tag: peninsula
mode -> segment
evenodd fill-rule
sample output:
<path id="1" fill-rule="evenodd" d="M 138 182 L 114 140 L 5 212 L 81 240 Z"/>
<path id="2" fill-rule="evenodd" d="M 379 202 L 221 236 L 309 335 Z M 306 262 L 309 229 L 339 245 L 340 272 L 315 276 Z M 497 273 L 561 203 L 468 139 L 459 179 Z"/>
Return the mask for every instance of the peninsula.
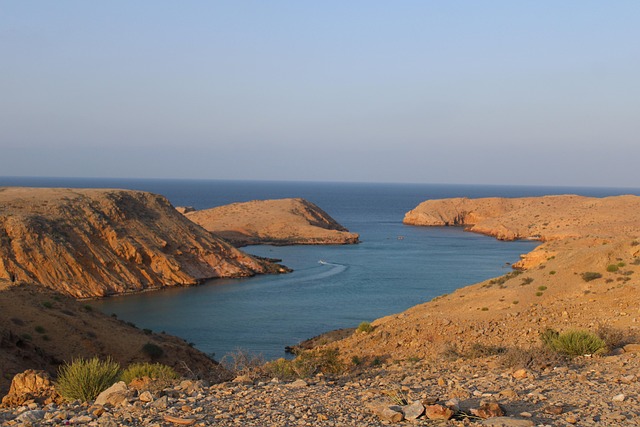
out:
<path id="1" fill-rule="evenodd" d="M 288 199 L 260 200 L 232 204 L 214 208 L 197 211 L 186 212 L 185 216 L 192 221 L 200 225 L 214 234 L 230 242 L 237 247 L 260 244 L 277 245 L 331 245 L 354 244 L 359 242 L 359 234 L 350 232 L 315 204 L 300 198 L 286 198 Z"/>

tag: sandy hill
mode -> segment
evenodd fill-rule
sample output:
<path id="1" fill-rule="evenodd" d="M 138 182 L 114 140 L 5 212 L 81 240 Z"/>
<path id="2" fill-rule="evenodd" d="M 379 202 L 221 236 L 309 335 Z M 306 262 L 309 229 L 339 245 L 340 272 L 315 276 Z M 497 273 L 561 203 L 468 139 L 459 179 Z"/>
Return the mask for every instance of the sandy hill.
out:
<path id="1" fill-rule="evenodd" d="M 514 199 L 451 199 L 426 201 L 406 214 L 404 223 L 429 226 L 456 225 L 465 226 L 469 230 L 505 239 L 528 238 L 540 239 L 543 243 L 516 265 L 520 269 L 501 277 L 463 288 L 398 314 L 379 319 L 372 323 L 375 328 L 370 334 L 356 334 L 336 344 L 346 356 L 388 356 L 397 359 L 415 357 L 435 357 L 447 348 L 455 347 L 461 351 L 476 343 L 528 347 L 539 343 L 539 334 L 547 328 L 562 330 L 580 328 L 593 330 L 605 326 L 637 333 L 640 329 L 640 197 L 632 196 L 609 197 L 600 199 L 568 195 Z"/>
<path id="2" fill-rule="evenodd" d="M 74 297 L 98 297 L 177 285 L 192 285 L 209 278 L 246 276 L 277 270 L 276 266 L 246 255 L 190 221 L 176 211 L 164 197 L 140 191 L 99 189 L 7 188 L 0 188 L 0 279 L 12 283 L 24 282 L 40 284 Z"/>
<path id="3" fill-rule="evenodd" d="M 186 217 L 215 234 L 229 241 L 236 246 L 242 246 L 254 244 L 288 245 L 303 244 L 349 244 L 358 243 L 359 234 L 349 232 L 315 204 L 300 198 L 290 198 L 288 199 L 268 200 L 239 203 L 198 211 L 185 213 Z"/>

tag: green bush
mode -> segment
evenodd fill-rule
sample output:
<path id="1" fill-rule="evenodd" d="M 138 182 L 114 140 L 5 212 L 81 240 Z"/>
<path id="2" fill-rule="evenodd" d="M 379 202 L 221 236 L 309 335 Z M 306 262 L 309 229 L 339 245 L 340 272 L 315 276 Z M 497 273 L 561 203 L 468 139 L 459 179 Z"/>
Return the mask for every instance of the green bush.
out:
<path id="1" fill-rule="evenodd" d="M 300 378 L 304 378 L 312 376 L 318 373 L 329 374 L 336 374 L 340 373 L 345 369 L 339 358 L 339 353 L 337 349 L 326 349 L 324 350 L 314 350 L 302 353 L 293 362 L 293 369 Z"/>
<path id="2" fill-rule="evenodd" d="M 120 365 L 108 357 L 104 362 L 95 356 L 94 358 L 87 360 L 81 358 L 75 360 L 70 364 L 66 364 L 60 367 L 56 384 L 56 388 L 59 394 L 69 401 L 75 400 L 88 401 L 94 400 L 100 393 L 112 385 L 118 380 L 120 372 Z"/>
<path id="3" fill-rule="evenodd" d="M 606 270 L 609 272 L 617 272 L 619 269 L 618 265 L 614 264 L 611 264 L 607 266 Z"/>
<path id="4" fill-rule="evenodd" d="M 121 374 L 121 380 L 128 384 L 134 379 L 147 377 L 153 379 L 170 380 L 179 378 L 179 376 L 174 369 L 168 366 L 157 363 L 152 364 L 148 363 L 136 363 L 127 367 Z"/>
<path id="5" fill-rule="evenodd" d="M 344 364 L 340 361 L 338 350 L 332 349 L 326 349 L 322 350 L 313 350 L 304 352 L 299 355 L 293 360 L 280 359 L 270 362 L 265 365 L 265 373 L 282 380 L 290 380 L 296 378 L 307 378 L 319 373 L 328 374 L 338 374 L 344 371 Z"/>
<path id="6" fill-rule="evenodd" d="M 370 323 L 365 321 L 360 323 L 356 330 L 358 332 L 364 333 L 368 333 L 372 332 L 374 328 Z"/>
<path id="7" fill-rule="evenodd" d="M 293 369 L 292 362 L 293 361 L 282 358 L 269 362 L 264 365 L 265 373 L 272 377 L 277 378 L 281 380 L 290 380 L 297 377 Z"/>
<path id="8" fill-rule="evenodd" d="M 160 358 L 164 353 L 163 349 L 157 345 L 152 343 L 147 343 L 142 346 L 142 351 L 153 360 Z"/>
<path id="9" fill-rule="evenodd" d="M 560 334 L 560 333 L 549 329 L 542 334 L 541 339 L 544 345 L 558 353 L 571 357 L 579 356 L 589 354 L 596 354 L 602 352 L 606 347 L 605 341 L 592 332 L 581 330 L 571 330 Z"/>
<path id="10" fill-rule="evenodd" d="M 603 276 L 599 273 L 595 272 L 585 272 L 581 274 L 582 279 L 586 282 L 588 282 L 602 277 Z"/>

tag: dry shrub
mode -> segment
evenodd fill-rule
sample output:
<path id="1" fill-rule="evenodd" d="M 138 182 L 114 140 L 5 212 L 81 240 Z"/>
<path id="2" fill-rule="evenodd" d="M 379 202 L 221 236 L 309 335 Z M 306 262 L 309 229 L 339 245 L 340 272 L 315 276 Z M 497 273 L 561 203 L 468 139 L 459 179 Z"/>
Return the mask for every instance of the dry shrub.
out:
<path id="1" fill-rule="evenodd" d="M 504 352 L 500 359 L 501 364 L 507 368 L 523 368 L 535 370 L 540 370 L 556 366 L 561 366 L 567 364 L 567 358 L 561 354 L 546 347 L 538 347 L 526 349 L 517 347 L 513 347 Z"/>
<path id="2" fill-rule="evenodd" d="M 447 361 L 454 361 L 462 358 L 462 356 L 456 345 L 449 343 L 445 343 L 442 347 L 439 353 L 441 358 Z"/>
<path id="3" fill-rule="evenodd" d="M 478 343 L 474 343 L 469 350 L 463 353 L 463 357 L 468 358 L 476 358 L 487 357 L 502 354 L 506 351 L 506 348 L 498 346 L 488 345 Z"/>
<path id="4" fill-rule="evenodd" d="M 615 348 L 622 347 L 627 344 L 636 342 L 638 338 L 636 334 L 629 330 L 625 330 L 600 323 L 597 328 L 596 331 L 597 336 L 603 340 L 608 348 L 612 349 Z"/>
<path id="5" fill-rule="evenodd" d="M 252 379 L 256 379 L 264 375 L 265 358 L 260 354 L 254 354 L 240 349 L 224 356 L 220 362 L 223 367 L 229 371 L 235 376 L 246 376 Z"/>
<path id="6" fill-rule="evenodd" d="M 460 359 L 472 359 L 492 356 L 502 354 L 507 350 L 503 347 L 476 343 L 472 344 L 468 349 L 462 350 L 455 345 L 447 342 L 442 348 L 440 355 L 444 360 L 453 361 Z"/>

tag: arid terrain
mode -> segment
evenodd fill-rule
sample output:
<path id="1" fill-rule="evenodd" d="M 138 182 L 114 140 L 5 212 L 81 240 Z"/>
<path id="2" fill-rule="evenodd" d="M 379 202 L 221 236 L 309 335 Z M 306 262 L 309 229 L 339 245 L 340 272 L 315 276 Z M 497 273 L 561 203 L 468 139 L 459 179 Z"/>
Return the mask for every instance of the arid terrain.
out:
<path id="1" fill-rule="evenodd" d="M 316 336 L 317 352 L 338 355 L 344 371 L 340 374 L 315 372 L 303 381 L 273 381 L 274 372 L 257 367 L 237 371 L 237 380 L 216 385 L 190 381 L 146 395 L 131 389 L 121 404 L 103 408 L 77 404 L 43 407 L 33 404 L 0 412 L 7 425 L 17 425 L 34 417 L 49 426 L 58 420 L 99 425 L 184 425 L 373 426 L 381 425 L 606 426 L 640 425 L 640 322 L 640 197 L 624 196 L 599 199 L 574 196 L 553 196 L 519 199 L 451 199 L 427 201 L 405 215 L 405 223 L 420 226 L 454 225 L 506 240 L 525 238 L 540 240 L 540 245 L 521 260 L 509 274 L 457 290 L 397 314 L 381 318 L 346 338 L 331 343 Z M 578 329 L 597 332 L 609 346 L 598 354 L 569 358 L 553 353 L 541 345 L 541 337 L 549 329 L 561 332 Z M 450 411 L 454 416 L 448 422 L 425 418 L 434 412 Z M 22 319 L 22 328 L 32 328 L 36 320 Z M 42 339 L 34 328 L 31 343 Z M 488 415 L 490 408 L 501 410 Z"/>
<path id="2" fill-rule="evenodd" d="M 327 244 L 351 244 L 358 243 L 359 237 L 357 233 L 350 232 L 342 226 L 316 205 L 303 199 L 293 198 L 294 199 L 260 200 L 232 204 L 214 208 L 184 213 L 186 217 L 218 236 L 223 238 L 238 247 L 257 244 L 282 245 L 295 245 L 304 244 L 308 245 Z"/>
<path id="3" fill-rule="evenodd" d="M 539 343 L 538 335 L 547 328 L 560 329 L 577 328 L 596 329 L 598 324 L 640 332 L 640 197 L 632 196 L 609 197 L 601 199 L 576 196 L 548 196 L 537 198 L 507 199 L 448 199 L 427 201 L 405 215 L 404 223 L 418 226 L 459 225 L 469 230 L 505 239 L 530 238 L 541 240 L 541 244 L 514 266 L 518 269 L 501 277 L 463 288 L 401 313 L 376 320 L 374 333 L 357 335 L 339 342 L 339 349 L 346 354 L 403 357 L 426 357 L 436 355 L 444 346 L 465 347 L 478 343 L 490 345 L 529 346 Z"/>

